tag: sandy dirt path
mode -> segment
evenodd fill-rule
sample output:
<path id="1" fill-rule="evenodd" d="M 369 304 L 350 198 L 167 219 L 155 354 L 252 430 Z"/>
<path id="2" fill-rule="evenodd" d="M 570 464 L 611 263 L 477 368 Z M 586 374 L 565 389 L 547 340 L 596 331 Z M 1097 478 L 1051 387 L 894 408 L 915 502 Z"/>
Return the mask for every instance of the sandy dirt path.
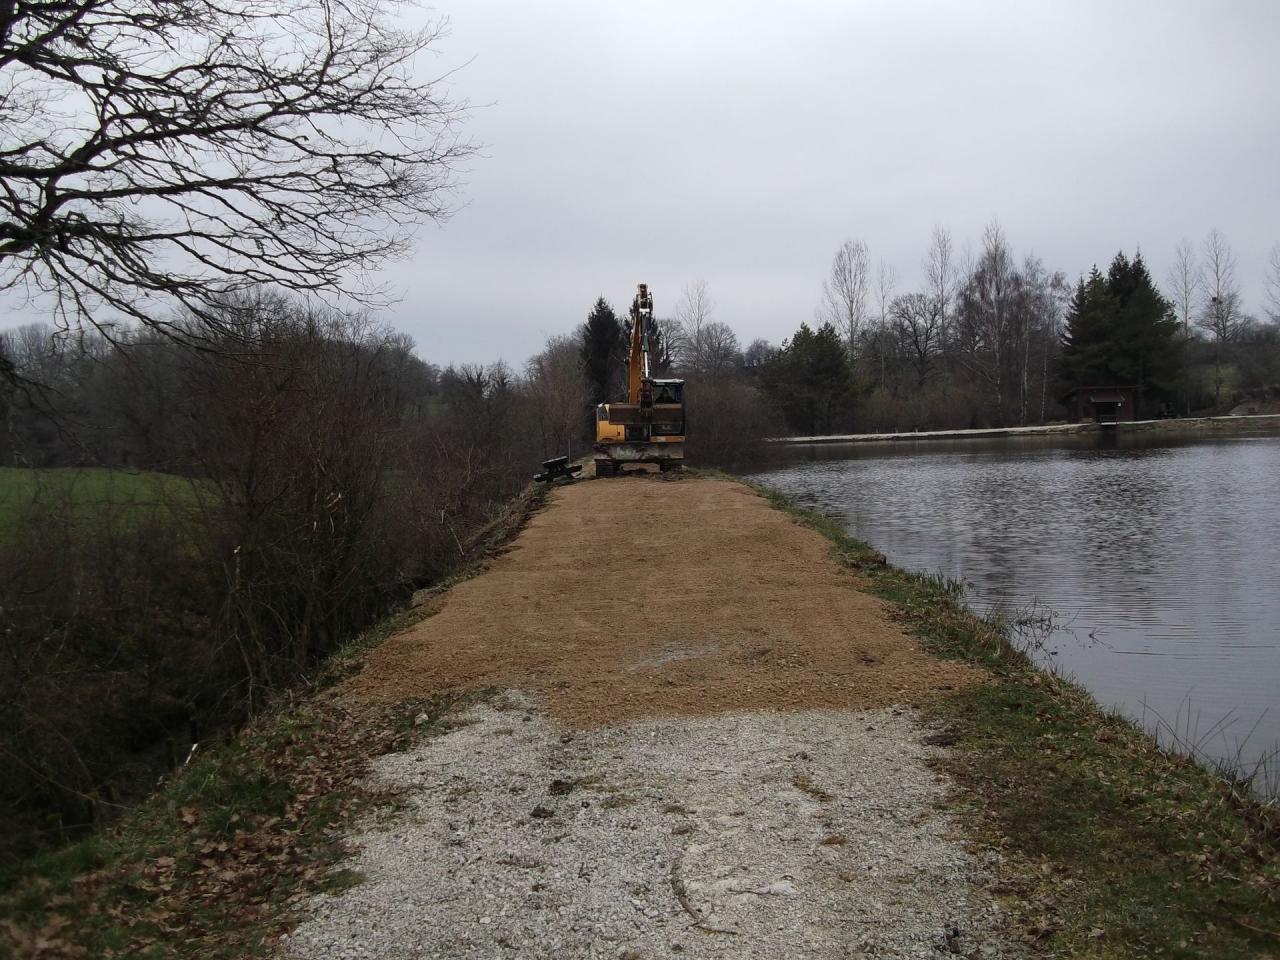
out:
<path id="1" fill-rule="evenodd" d="M 833 563 L 829 541 L 771 507 L 747 486 L 722 480 L 637 478 L 583 482 L 561 488 L 489 571 L 450 590 L 441 612 L 377 648 L 350 688 L 353 696 L 393 700 L 459 686 L 517 687 L 542 693 L 555 717 L 578 727 L 663 714 L 699 714 L 729 710 L 869 707 L 911 702 L 974 682 L 979 676 L 963 666 L 933 660 L 891 620 L 882 601 L 856 590 L 856 574 Z"/>
<path id="2" fill-rule="evenodd" d="M 716 479 L 625 479 L 580 483 L 561 489 L 489 571 L 450 590 L 436 614 L 380 646 L 343 693 L 353 701 L 389 702 L 462 686 L 506 691 L 470 707 L 452 731 L 375 763 L 374 779 L 405 793 L 404 810 L 350 838 L 362 885 L 309 903 L 310 917 L 280 947 L 293 958 L 523 957 L 566 958 L 1014 957 L 1020 950 L 1000 934 L 1000 911 L 985 892 L 995 861 L 968 849 L 942 803 L 949 785 L 927 762 L 938 751 L 911 705 L 983 679 L 974 670 L 930 659 L 832 557 L 828 541 L 772 508 L 747 487 Z"/>

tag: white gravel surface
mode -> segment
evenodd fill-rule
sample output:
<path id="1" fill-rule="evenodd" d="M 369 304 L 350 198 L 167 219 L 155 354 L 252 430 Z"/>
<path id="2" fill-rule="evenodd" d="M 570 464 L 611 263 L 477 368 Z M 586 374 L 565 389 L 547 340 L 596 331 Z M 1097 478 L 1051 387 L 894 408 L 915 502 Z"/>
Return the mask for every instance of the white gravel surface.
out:
<path id="1" fill-rule="evenodd" d="M 338 895 L 313 898 L 309 917 L 281 946 L 282 955 L 297 958 L 592 958 L 1003 957 L 1019 953 L 996 934 L 1000 913 L 982 889 L 991 867 L 968 852 L 939 803 L 947 786 L 924 762 L 936 748 L 921 743 L 928 733 L 908 711 L 758 713 L 659 719 L 572 733 L 544 716 L 533 701 L 514 693 L 468 709 L 461 727 L 376 763 L 376 778 L 407 792 L 408 809 L 351 840 L 356 856 L 345 865 L 362 873 L 366 881 Z"/>

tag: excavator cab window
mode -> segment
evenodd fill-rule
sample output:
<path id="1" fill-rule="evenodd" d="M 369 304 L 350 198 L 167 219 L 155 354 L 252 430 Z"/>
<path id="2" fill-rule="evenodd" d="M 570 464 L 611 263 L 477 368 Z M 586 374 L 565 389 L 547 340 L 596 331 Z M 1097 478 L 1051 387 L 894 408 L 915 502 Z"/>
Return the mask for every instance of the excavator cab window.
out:
<path id="1" fill-rule="evenodd" d="M 664 404 L 677 404 L 682 402 L 683 383 L 655 383 L 654 400 L 655 403 Z"/>

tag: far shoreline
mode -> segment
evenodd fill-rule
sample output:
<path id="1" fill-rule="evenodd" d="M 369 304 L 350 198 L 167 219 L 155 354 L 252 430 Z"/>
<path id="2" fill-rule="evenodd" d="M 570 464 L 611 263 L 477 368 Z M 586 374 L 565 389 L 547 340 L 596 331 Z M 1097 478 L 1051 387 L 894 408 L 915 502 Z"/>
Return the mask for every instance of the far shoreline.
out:
<path id="1" fill-rule="evenodd" d="M 1215 435 L 1261 435 L 1280 434 L 1280 414 L 1249 415 L 1131 421 L 1114 424 L 1100 424 L 1092 422 L 997 428 L 804 436 L 768 438 L 767 443 L 785 446 L 836 445 L 884 442 L 896 443 L 941 440 L 958 440 L 1008 437 L 1069 436 L 1114 432 L 1118 435 L 1134 433 L 1180 436 Z"/>

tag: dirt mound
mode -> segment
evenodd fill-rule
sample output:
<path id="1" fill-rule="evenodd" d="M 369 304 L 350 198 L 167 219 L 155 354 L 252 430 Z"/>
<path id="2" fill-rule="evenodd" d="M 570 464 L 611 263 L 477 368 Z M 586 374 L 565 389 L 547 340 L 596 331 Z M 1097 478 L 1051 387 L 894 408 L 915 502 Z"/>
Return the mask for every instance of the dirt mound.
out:
<path id="1" fill-rule="evenodd" d="M 486 573 L 451 589 L 437 614 L 385 642 L 368 656 L 364 671 L 347 683 L 349 696 L 380 701 L 419 697 L 450 687 L 517 687 L 542 693 L 550 710 L 570 725 L 587 726 L 664 714 L 694 715 L 733 710 L 872 707 L 914 701 L 981 680 L 977 670 L 931 658 L 891 620 L 882 602 L 855 589 L 857 576 L 834 562 L 828 541 L 771 507 L 747 486 L 720 480 L 686 479 L 674 482 L 640 477 L 565 486 Z"/>

